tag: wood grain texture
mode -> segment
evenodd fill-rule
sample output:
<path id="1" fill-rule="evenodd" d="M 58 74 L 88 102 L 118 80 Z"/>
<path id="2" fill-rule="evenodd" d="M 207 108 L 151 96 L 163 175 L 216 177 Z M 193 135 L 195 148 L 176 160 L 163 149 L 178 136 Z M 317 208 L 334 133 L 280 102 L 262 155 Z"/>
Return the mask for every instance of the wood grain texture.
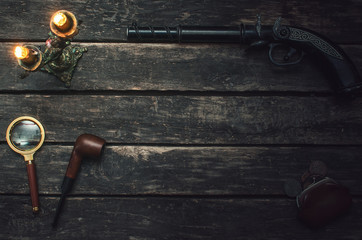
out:
<path id="1" fill-rule="evenodd" d="M 180 195 L 208 195 L 243 196 L 284 195 L 283 188 L 284 182 L 288 179 L 299 179 L 307 168 L 311 160 L 320 160 L 326 163 L 329 168 L 328 175 L 349 188 L 354 195 L 362 195 L 362 175 L 361 177 L 359 160 L 362 155 L 362 149 L 358 147 L 217 147 L 163 147 L 141 146 L 107 146 L 101 160 L 84 159 L 76 182 L 73 188 L 72 194 L 110 195 Z M 72 146 L 52 145 L 43 147 L 35 156 L 39 189 L 40 194 L 59 194 L 72 149 Z M 7 146 L 1 145 L 0 152 L 2 156 L 0 163 L 2 167 L 0 171 L 0 194 L 29 194 L 29 189 L 27 182 L 25 164 L 21 156 L 13 152 Z"/>
<path id="2" fill-rule="evenodd" d="M 0 95 L 3 113 L 7 113 L 0 120 L 0 137 L 4 139 L 7 126 L 15 118 L 22 115 L 32 115 L 42 122 L 47 131 L 46 142 L 73 142 L 80 134 L 89 133 L 103 137 L 108 143 L 127 143 L 178 144 L 342 144 L 361 144 L 362 119 L 361 99 L 356 99 L 353 103 L 339 104 L 334 97 L 268 97 L 214 96 L 125 96 L 113 95 L 107 96 L 101 95 L 35 95 L 31 94 L 19 95 Z"/>
<path id="3" fill-rule="evenodd" d="M 108 43 L 92 44 L 88 43 L 80 44 L 74 43 L 89 48 L 88 52 L 84 54 L 75 72 L 70 90 L 88 91 L 93 90 L 122 91 L 145 91 L 149 90 L 166 91 L 202 91 L 265 92 L 306 92 L 333 93 L 331 82 L 327 77 L 320 64 L 316 64 L 312 59 L 307 57 L 299 64 L 288 67 L 278 67 L 272 64 L 269 60 L 267 48 L 253 51 L 245 52 L 246 47 L 233 44 L 216 45 L 194 44 L 179 45 L 175 44 L 112 44 Z M 0 91 L 31 90 L 47 90 L 68 91 L 62 82 L 52 75 L 40 72 L 34 72 L 24 79 L 20 79 L 19 75 L 25 71 L 17 63 L 12 53 L 16 43 L 12 44 L 5 44 L 0 49 L 0 53 L 6 57 L 0 59 Z M 351 57 L 360 73 L 362 73 L 362 46 L 344 46 L 345 50 Z"/>
<path id="4" fill-rule="evenodd" d="M 362 139 L 362 96 L 348 103 L 336 98 L 326 76 L 312 58 L 305 58 L 300 64 L 285 68 L 275 67 L 269 62 L 267 49 L 258 49 L 245 53 L 246 46 L 235 44 L 140 44 L 126 43 L 126 27 L 136 21 L 141 25 L 222 25 L 255 24 L 257 14 L 262 14 L 262 23 L 270 25 L 281 15 L 284 19 L 284 23 L 308 28 L 324 35 L 342 46 L 362 74 L 362 35 L 360 30 L 362 2 L 358 0 L 267 1 L 167 0 L 150 1 L 140 0 L 30 0 L 2 0 L 0 7 L 0 104 L 0 239 L 274 239 L 360 239 L 362 235 L 362 177 L 361 173 Z M 60 9 L 72 10 L 82 23 L 74 44 L 88 47 L 75 72 L 72 87 L 68 90 L 53 76 L 40 72 L 32 73 L 26 80 L 17 78 L 22 71 L 14 59 L 13 50 L 16 44 L 30 43 L 38 46 L 43 45 L 48 35 L 50 15 Z M 349 188 L 353 194 L 354 204 L 347 215 L 318 230 L 309 230 L 296 219 L 297 209 L 295 200 L 284 197 L 283 186 L 286 179 L 298 179 L 312 160 L 322 160 L 329 168 L 328 175 Z M 24 159 L 7 146 L 5 139 L 6 128 L 11 121 L 22 115 L 32 115 L 42 122 L 47 134 L 44 146 L 35 154 L 40 197 L 40 214 L 33 216 Z M 60 189 L 75 139 L 84 132 L 106 138 L 107 144 L 101 160 L 84 159 L 72 193 L 66 200 L 57 231 L 50 227 L 59 198 Z"/>
<path id="5" fill-rule="evenodd" d="M 1 198 L 0 237 L 8 239 L 85 239 L 176 239 L 327 239 L 354 239 L 362 234 L 361 215 L 362 203 L 360 199 L 355 200 L 349 214 L 333 222 L 326 227 L 315 231 L 309 229 L 303 225 L 296 219 L 297 210 L 295 200 L 275 199 L 238 199 L 168 198 L 130 198 L 108 197 L 75 197 L 66 199 L 64 210 L 60 216 L 58 228 L 54 231 L 50 226 L 58 199 L 54 197 L 41 197 L 42 206 L 41 213 L 37 216 L 32 215 L 27 206 L 28 198 L 21 196 L 7 196 Z"/>
<path id="6" fill-rule="evenodd" d="M 79 0 L 75 1 L 33 0 L 31 2 L 22 0 L 4 0 L 0 7 L 0 21 L 3 27 L 0 33 L 0 39 L 46 39 L 49 28 L 50 16 L 59 9 L 65 9 L 73 11 L 79 20 L 83 21 L 80 33 L 75 39 L 82 41 L 126 41 L 125 28 L 136 21 L 141 25 L 169 25 L 173 26 L 181 24 L 186 25 L 239 25 L 242 21 L 246 24 L 255 24 L 257 14 L 263 15 L 263 24 L 272 25 L 279 16 L 285 18 L 287 23 L 305 27 L 325 35 L 335 41 L 340 42 L 361 42 L 362 40 L 359 30 L 361 25 L 360 11 L 362 4 L 359 0 L 337 1 L 331 1 L 315 0 L 306 2 L 293 0 L 294 1 L 271 1 L 267 0 L 259 1 L 235 1 L 231 0 L 223 1 L 208 0 L 204 1 L 183 0 L 171 1 L 166 0 L 152 1 L 138 0 L 134 1 L 92 0 L 93 1 Z"/>

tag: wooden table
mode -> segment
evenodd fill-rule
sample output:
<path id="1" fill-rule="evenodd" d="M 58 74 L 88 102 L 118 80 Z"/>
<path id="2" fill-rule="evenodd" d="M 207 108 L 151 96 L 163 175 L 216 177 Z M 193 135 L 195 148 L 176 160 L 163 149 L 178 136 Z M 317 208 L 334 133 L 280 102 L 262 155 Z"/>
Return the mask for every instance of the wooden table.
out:
<path id="1" fill-rule="evenodd" d="M 0 239 L 350 239 L 360 239 L 362 235 L 362 136 L 362 96 L 347 104 L 336 97 L 325 74 L 310 58 L 305 58 L 300 64 L 290 67 L 277 67 L 269 62 L 266 49 L 243 52 L 248 47 L 235 44 L 140 44 L 126 42 L 126 27 L 136 20 L 139 25 L 223 25 L 254 24 L 258 13 L 262 15 L 262 23 L 270 25 L 281 15 L 288 24 L 306 27 L 324 35 L 341 45 L 362 72 L 362 41 L 361 22 L 362 2 L 357 0 L 343 1 L 219 1 L 215 0 L 151 1 L 71 0 L 63 1 L 41 0 L 2 0 L 0 7 L 0 54 L 0 110 Z M 37 71 L 24 79 L 17 77 L 22 71 L 12 54 L 15 45 L 26 43 L 43 46 L 49 31 L 49 21 L 52 14 L 59 9 L 71 10 L 82 23 L 73 44 L 88 47 L 88 51 L 80 61 L 69 89 L 53 76 Z M 349 187 L 353 196 L 353 206 L 347 215 L 318 230 L 311 230 L 296 220 L 297 210 L 295 200 L 284 196 L 283 185 L 286 179 L 299 179 L 312 160 L 322 160 L 329 166 L 329 176 Z M 23 115 L 32 115 L 42 122 L 46 130 L 45 144 L 35 155 L 41 209 L 38 215 L 32 214 L 25 164 L 22 157 L 11 150 L 5 140 L 6 128 L 13 119 Z M 85 158 L 71 195 L 67 199 L 56 231 L 50 226 L 60 195 L 60 189 L 75 139 L 84 132 L 106 138 L 107 146 L 100 162 Z"/>

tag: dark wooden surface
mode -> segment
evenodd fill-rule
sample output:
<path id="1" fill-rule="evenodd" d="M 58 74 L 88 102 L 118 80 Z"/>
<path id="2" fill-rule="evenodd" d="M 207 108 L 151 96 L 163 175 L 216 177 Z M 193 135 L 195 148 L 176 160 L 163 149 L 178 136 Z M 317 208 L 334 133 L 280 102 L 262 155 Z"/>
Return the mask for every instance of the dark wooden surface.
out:
<path id="1" fill-rule="evenodd" d="M 213 0 L 199 1 L 190 0 L 176 1 L 98 1 L 3 0 L 0 6 L 0 103 L 0 239 L 354 239 L 362 239 L 362 107 L 362 97 L 357 97 L 353 102 L 345 103 L 336 98 L 324 74 L 308 57 L 298 65 L 286 68 L 276 67 L 269 62 L 266 49 L 245 53 L 246 46 L 214 44 L 144 44 L 126 43 L 125 28 L 136 20 L 141 25 L 236 25 L 241 23 L 252 24 L 260 12 L 264 24 L 271 24 L 281 15 L 287 23 L 306 27 L 321 33 L 341 45 L 362 72 L 361 1 L 217 1 Z M 43 45 L 49 31 L 49 18 L 58 9 L 69 9 L 83 22 L 73 44 L 86 46 L 89 50 L 80 61 L 70 89 L 66 89 L 60 81 L 45 73 L 37 72 L 24 79 L 17 77 L 22 71 L 11 53 L 15 45 L 25 43 Z M 328 166 L 330 176 L 350 188 L 353 195 L 353 206 L 347 215 L 318 230 L 308 229 L 296 219 L 297 209 L 294 199 L 287 198 L 283 192 L 283 182 L 291 178 L 298 179 L 312 160 L 323 160 Z M 42 122 L 46 130 L 45 145 L 35 154 L 41 209 L 37 216 L 32 214 L 25 164 L 21 157 L 8 147 L 5 138 L 6 128 L 13 119 L 22 115 L 32 115 Z M 59 198 L 61 184 L 75 139 L 82 133 L 91 133 L 105 138 L 108 144 L 100 161 L 85 159 L 71 195 L 67 199 L 56 231 L 50 226 Z"/>

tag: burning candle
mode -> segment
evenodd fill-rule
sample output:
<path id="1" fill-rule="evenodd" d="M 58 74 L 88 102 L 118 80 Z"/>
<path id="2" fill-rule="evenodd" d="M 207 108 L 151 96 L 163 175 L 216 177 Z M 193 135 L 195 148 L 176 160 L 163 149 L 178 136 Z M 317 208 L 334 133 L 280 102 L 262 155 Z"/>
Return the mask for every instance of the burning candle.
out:
<path id="1" fill-rule="evenodd" d="M 18 45 L 15 49 L 14 53 L 17 58 L 22 60 L 23 59 L 27 58 L 28 56 L 29 58 L 29 49 L 25 47 L 19 46 Z"/>
<path id="2" fill-rule="evenodd" d="M 37 53 L 30 49 L 26 47 L 22 46 L 17 46 L 15 49 L 14 53 L 16 58 L 17 58 L 23 62 L 28 64 L 32 64 L 36 62 L 37 60 Z"/>
<path id="3" fill-rule="evenodd" d="M 70 29 L 71 24 L 65 13 L 59 12 L 58 12 L 53 16 L 53 20 L 52 20 L 54 24 L 58 29 L 62 31 L 66 31 Z"/>
<path id="4" fill-rule="evenodd" d="M 64 38 L 71 38 L 75 36 L 78 32 L 77 25 L 78 25 L 77 20 L 74 14 L 66 10 L 60 10 L 58 11 L 52 15 L 50 22 L 50 28 L 53 33 L 59 37 Z"/>

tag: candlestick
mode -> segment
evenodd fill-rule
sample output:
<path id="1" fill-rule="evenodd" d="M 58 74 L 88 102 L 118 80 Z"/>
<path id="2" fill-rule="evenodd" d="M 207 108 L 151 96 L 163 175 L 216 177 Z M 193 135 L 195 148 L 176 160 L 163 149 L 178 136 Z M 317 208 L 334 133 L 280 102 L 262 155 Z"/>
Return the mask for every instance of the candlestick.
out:
<path id="1" fill-rule="evenodd" d="M 25 47 L 21 46 L 17 46 L 15 49 L 14 53 L 17 58 L 22 60 L 28 58 L 29 58 L 29 49 Z"/>
<path id="2" fill-rule="evenodd" d="M 60 10 L 53 14 L 51 18 L 50 24 L 50 28 L 53 33 L 59 37 L 64 38 L 71 38 L 78 34 L 78 28 L 77 30 L 78 23 L 76 18 L 74 14 L 68 11 L 64 10 Z"/>
<path id="3" fill-rule="evenodd" d="M 66 87 L 70 87 L 73 73 L 78 62 L 84 52 L 87 52 L 87 48 L 83 47 L 72 46 L 71 43 L 72 38 L 78 33 L 78 23 L 73 13 L 65 10 L 60 10 L 53 14 L 51 18 L 50 25 L 51 32 L 49 33 L 49 37 L 46 41 L 44 53 L 34 46 L 19 46 L 15 48 L 14 53 L 20 66 L 26 70 L 26 74 L 21 75 L 22 78 L 26 77 L 30 71 L 40 70 L 54 75 L 63 82 L 64 82 Z"/>
<path id="4" fill-rule="evenodd" d="M 52 20 L 56 27 L 60 29 L 62 31 L 66 31 L 70 29 L 71 24 L 67 17 L 64 13 L 60 12 L 58 12 L 53 16 Z"/>
<path id="5" fill-rule="evenodd" d="M 18 60 L 19 65 L 23 68 L 28 71 L 35 71 L 40 66 L 42 59 L 42 55 L 40 50 L 34 46 L 29 45 L 25 45 L 23 46 L 17 46 L 14 51 L 15 56 Z"/>

